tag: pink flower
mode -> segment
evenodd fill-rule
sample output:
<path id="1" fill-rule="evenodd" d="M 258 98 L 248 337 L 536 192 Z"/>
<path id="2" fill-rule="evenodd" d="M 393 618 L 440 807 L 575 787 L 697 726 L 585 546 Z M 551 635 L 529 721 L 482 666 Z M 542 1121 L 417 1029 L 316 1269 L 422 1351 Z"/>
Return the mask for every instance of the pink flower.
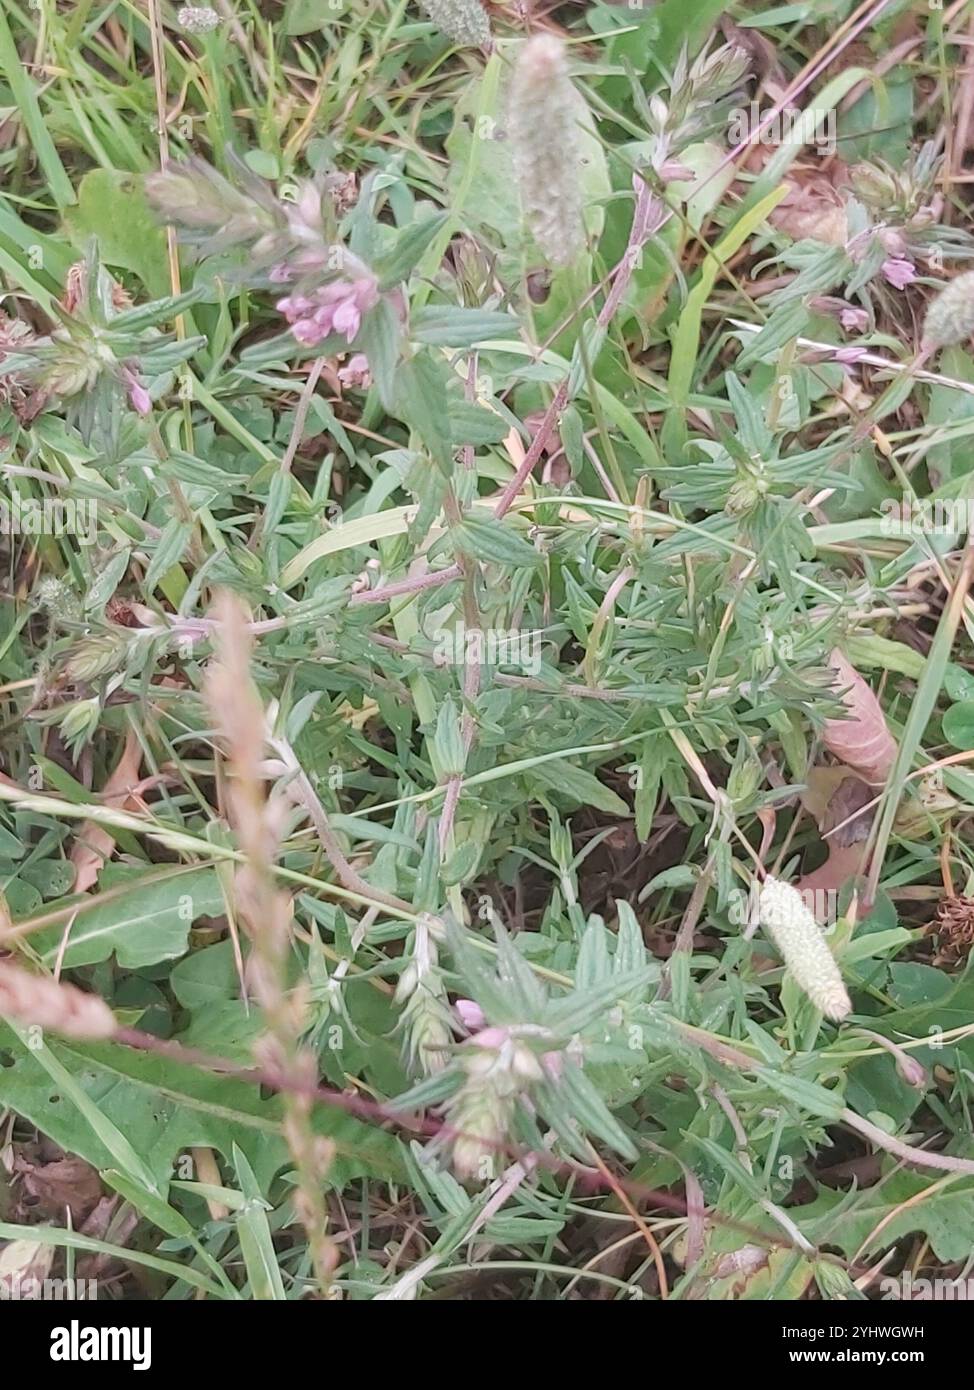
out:
<path id="1" fill-rule="evenodd" d="M 556 1081 L 560 1080 L 563 1071 L 564 1063 L 564 1057 L 562 1053 L 555 1051 L 546 1052 L 542 1057 L 542 1062 L 545 1070 L 551 1079 Z"/>
<path id="2" fill-rule="evenodd" d="M 286 284 L 292 279 L 292 270 L 284 263 L 279 263 L 270 268 L 269 274 L 269 278 L 272 284 Z"/>
<path id="3" fill-rule="evenodd" d="M 897 289 L 902 290 L 916 279 L 916 271 L 912 262 L 904 258 L 892 257 L 884 261 L 881 268 L 883 275 L 887 281 Z"/>
<path id="4" fill-rule="evenodd" d="M 357 353 L 352 355 L 344 365 L 338 370 L 337 376 L 343 387 L 355 389 L 367 389 L 372 383 L 372 378 L 367 357 L 362 353 Z M 458 1001 L 458 1007 L 460 1002 L 467 1003 L 471 1001 Z"/>
<path id="5" fill-rule="evenodd" d="M 314 346 L 333 333 L 341 334 L 350 344 L 359 332 L 363 316 L 379 301 L 378 286 L 373 276 L 361 276 L 353 281 L 337 280 L 316 289 L 309 295 L 297 295 L 285 297 L 277 302 L 277 309 L 284 314 L 297 340 L 305 346 Z"/>
<path id="6" fill-rule="evenodd" d="M 313 306 L 313 301 L 308 296 L 296 295 L 283 298 L 277 301 L 276 308 L 287 317 L 289 322 L 293 323 L 296 317 L 309 311 Z"/>
<path id="7" fill-rule="evenodd" d="M 335 331 L 345 334 L 347 342 L 351 342 L 358 332 L 361 321 L 361 316 L 359 310 L 354 301 L 349 299 L 341 302 L 334 311 L 332 317 L 332 326 Z"/>
<path id="8" fill-rule="evenodd" d="M 464 1028 L 471 1032 L 483 1029 L 486 1025 L 486 1018 L 481 1008 L 475 1001 L 467 999 L 458 999 L 455 1003 L 454 1008 Z"/>
<path id="9" fill-rule="evenodd" d="M 897 259 L 905 257 L 907 253 L 907 243 L 900 231 L 894 228 L 886 228 L 880 232 L 880 240 L 884 248 L 888 252 L 889 256 Z"/>
<path id="10" fill-rule="evenodd" d="M 295 339 L 304 346 L 315 346 L 327 333 L 323 334 L 313 318 L 302 318 L 292 323 L 292 332 Z"/>
<path id="11" fill-rule="evenodd" d="M 141 416 L 148 416 L 152 409 L 152 402 L 148 391 L 131 368 L 123 367 L 121 375 L 126 387 L 128 400 L 133 409 Z"/>
<path id="12" fill-rule="evenodd" d="M 862 309 L 848 306 L 841 309 L 839 316 L 842 327 L 848 331 L 863 332 L 868 327 L 869 319 L 867 312 Z"/>
<path id="13" fill-rule="evenodd" d="M 494 1026 L 485 1028 L 476 1033 L 470 1040 L 470 1044 L 477 1047 L 490 1050 L 499 1050 L 510 1038 L 510 1032 L 508 1028 Z"/>

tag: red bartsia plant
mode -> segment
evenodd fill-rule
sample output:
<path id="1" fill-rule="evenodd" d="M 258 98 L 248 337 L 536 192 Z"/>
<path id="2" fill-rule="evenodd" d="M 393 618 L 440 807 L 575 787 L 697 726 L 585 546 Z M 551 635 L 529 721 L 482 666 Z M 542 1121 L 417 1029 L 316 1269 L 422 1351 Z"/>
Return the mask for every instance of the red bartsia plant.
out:
<path id="1" fill-rule="evenodd" d="M 337 230 L 338 201 L 325 188 L 310 181 L 299 182 L 294 200 L 280 198 L 266 183 L 252 175 L 241 162 L 234 160 L 235 184 L 201 161 L 193 159 L 146 177 L 146 191 L 152 206 L 203 256 L 237 249 L 242 253 L 239 277 L 254 286 L 288 286 L 289 292 L 275 302 L 298 344 L 315 348 L 335 337 L 335 352 L 356 340 L 366 316 L 380 302 L 379 279 L 368 266 L 341 243 Z"/>

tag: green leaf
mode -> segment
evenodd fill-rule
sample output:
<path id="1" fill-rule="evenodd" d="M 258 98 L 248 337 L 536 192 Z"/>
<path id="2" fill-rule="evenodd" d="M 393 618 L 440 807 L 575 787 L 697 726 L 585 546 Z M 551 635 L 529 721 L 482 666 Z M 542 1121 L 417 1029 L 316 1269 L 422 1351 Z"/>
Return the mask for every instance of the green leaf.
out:
<path id="1" fill-rule="evenodd" d="M 955 982 L 946 972 L 919 962 L 893 962 L 889 968 L 888 994 L 900 1008 L 911 1008 L 918 1005 L 925 1005 L 944 998 L 951 993 Z"/>
<path id="2" fill-rule="evenodd" d="M 36 1243 L 105 1256 L 123 1263 L 130 1262 L 153 1270 L 188 1284 L 213 1297 L 220 1298 L 225 1291 L 185 1264 L 156 1257 L 129 1246 L 120 1246 L 69 1230 L 47 1226 L 0 1223 L 0 1240 L 29 1240 Z"/>
<path id="3" fill-rule="evenodd" d="M 783 185 L 771 192 L 747 212 L 742 213 L 736 222 L 707 254 L 695 283 L 680 314 L 674 338 L 668 378 L 670 400 L 673 408 L 664 426 L 664 431 L 676 457 L 685 445 L 687 433 L 685 413 L 698 360 L 703 311 L 718 278 L 724 271 L 726 264 L 775 208 L 787 191 Z"/>
<path id="4" fill-rule="evenodd" d="M 456 708 L 450 699 L 444 701 L 439 710 L 435 733 L 431 741 L 431 750 L 436 762 L 438 771 L 443 778 L 461 775 L 465 767 L 466 757 Z"/>
<path id="5" fill-rule="evenodd" d="M 383 298 L 365 317 L 354 346 L 366 355 L 373 380 L 383 406 L 387 409 L 392 409 L 400 387 L 397 378 L 397 364 L 400 350 L 401 330 L 398 317 L 388 298 Z"/>
<path id="6" fill-rule="evenodd" d="M 520 201 L 511 194 L 515 185 L 510 142 L 503 138 L 504 130 L 500 116 L 495 82 L 489 82 L 486 76 L 480 82 L 467 84 L 457 100 L 453 127 L 446 141 L 446 150 L 449 157 L 447 184 L 454 207 L 462 207 L 465 222 L 474 230 L 491 229 L 508 246 L 516 245 L 522 237 Z"/>
<path id="7" fill-rule="evenodd" d="M 841 1119 L 844 1103 L 842 1097 L 815 1083 L 768 1068 L 757 1068 L 757 1073 L 772 1090 L 803 1110 L 831 1122 Z"/>
<path id="8" fill-rule="evenodd" d="M 146 594 L 150 594 L 172 567 L 180 562 L 189 544 L 193 531 L 193 523 L 184 522 L 174 517 L 167 523 L 158 539 L 143 581 L 143 587 Z"/>
<path id="9" fill-rule="evenodd" d="M 173 967 L 169 977 L 170 987 L 181 1005 L 191 1011 L 206 1009 L 233 999 L 239 989 L 239 985 L 232 941 L 228 939 L 190 954 Z"/>
<path id="10" fill-rule="evenodd" d="M 348 0 L 291 0 L 282 14 L 284 33 L 291 37 L 297 37 L 312 33 L 320 33 L 344 14 L 348 6 Z"/>
<path id="11" fill-rule="evenodd" d="M 530 543 L 525 540 L 508 524 L 503 521 L 489 521 L 468 515 L 460 524 L 450 529 L 457 548 L 473 555 L 478 559 L 491 563 L 518 568 L 535 567 L 541 563 L 542 556 Z"/>
<path id="12" fill-rule="evenodd" d="M 432 239 L 448 221 L 448 214 L 441 212 L 417 222 L 411 223 L 400 231 L 391 249 L 375 261 L 374 268 L 379 278 L 381 291 L 386 291 L 404 282 L 419 262 Z M 314 0 L 317 5 L 322 0 Z"/>
<path id="13" fill-rule="evenodd" d="M 966 751 L 974 748 L 974 700 L 967 699 L 949 707 L 943 717 L 943 735 L 953 747 Z"/>
<path id="14" fill-rule="evenodd" d="M 869 933 L 858 936 L 841 950 L 836 953 L 838 958 L 843 965 L 853 964 L 861 960 L 878 956 L 890 950 L 896 950 L 915 938 L 916 933 L 908 929 L 897 927 L 882 931 Z"/>
<path id="15" fill-rule="evenodd" d="M 419 309 L 413 314 L 410 324 L 410 335 L 416 341 L 439 347 L 468 348 L 489 340 L 507 338 L 517 334 L 518 323 L 508 314 L 448 305 L 437 305 Z"/>
<path id="16" fill-rule="evenodd" d="M 236 1215 L 236 1224 L 253 1299 L 284 1301 L 286 1296 L 274 1246 L 267 1214 L 269 1208 L 254 1174 L 242 1151 L 234 1144 L 233 1161 L 245 1202 Z"/>
<path id="17" fill-rule="evenodd" d="M 974 676 L 956 663 L 948 662 L 945 668 L 944 683 L 946 692 L 952 701 L 974 701 Z"/>
<path id="18" fill-rule="evenodd" d="M 652 828 L 659 796 L 663 756 L 657 738 L 648 738 L 640 751 L 637 767 L 637 780 L 634 801 L 637 839 L 642 843 L 647 840 Z"/>
<path id="19" fill-rule="evenodd" d="M 886 1249 L 917 1231 L 927 1236 L 937 1259 L 945 1263 L 966 1261 L 974 1244 L 974 1183 L 968 1178 L 945 1182 L 923 1175 L 900 1172 L 886 1178 L 873 1189 L 869 1187 L 851 1197 L 823 1189 L 814 1202 L 790 1210 L 790 1214 L 805 1235 L 817 1245 L 835 1246 L 850 1258 L 875 1231 L 864 1254 L 872 1254 Z M 914 1200 L 926 1192 L 921 1201 Z"/>
<path id="20" fill-rule="evenodd" d="M 449 382 L 445 365 L 428 350 L 423 350 L 399 366 L 396 378 L 396 412 L 415 430 L 435 461 L 447 473 L 450 468 L 453 450 L 447 395 Z"/>
<path id="21" fill-rule="evenodd" d="M 130 883 L 131 892 L 79 914 L 72 925 L 60 963 L 67 968 L 107 961 L 114 951 L 120 966 L 136 969 L 185 954 L 190 926 L 201 916 L 223 916 L 225 904 L 216 869 L 207 868 L 142 885 L 143 873 L 132 868 L 113 866 L 103 872 L 100 882 L 103 889 Z M 44 963 L 52 966 L 60 955 L 64 941 L 64 928 L 60 926 L 38 932 L 31 938 Z"/>
<path id="22" fill-rule="evenodd" d="M 602 784 L 594 774 L 564 761 L 560 761 L 555 765 L 539 765 L 531 770 L 527 780 L 543 787 L 546 791 L 557 792 L 580 805 L 592 807 L 614 816 L 630 818 L 632 813 L 625 801 L 609 788 Z"/>
<path id="23" fill-rule="evenodd" d="M 89 589 L 84 602 L 85 611 L 89 613 L 99 613 L 114 593 L 126 572 L 130 561 L 131 551 L 126 546 L 108 560 Z"/>
<path id="24" fill-rule="evenodd" d="M 696 883 L 698 878 L 697 870 L 693 866 L 680 864 L 672 866 L 656 875 L 649 881 L 641 891 L 641 895 L 648 896 L 651 892 L 663 889 L 692 889 Z"/>
<path id="25" fill-rule="evenodd" d="M 290 1159 L 281 1129 L 281 1098 L 263 1099 L 256 1085 L 111 1043 L 85 1045 L 60 1041 L 49 1046 L 49 1051 L 64 1067 L 104 1119 L 123 1134 L 158 1187 L 169 1181 L 175 1156 L 199 1145 L 216 1148 L 230 1161 L 235 1142 L 244 1151 L 263 1185 Z M 67 1151 L 78 1155 L 100 1169 L 120 1166 L 117 1158 L 13 1030 L 0 1021 L 0 1048 L 14 1060 L 2 1068 L 3 1102 Z M 402 1176 L 404 1170 L 400 1147 L 394 1136 L 370 1126 L 338 1108 L 319 1103 L 312 1114 L 314 1131 L 333 1140 L 337 1154 L 328 1179 L 338 1187 L 355 1176 L 368 1175 L 393 1180 Z"/>
<path id="26" fill-rule="evenodd" d="M 83 252 L 92 236 L 97 240 L 102 261 L 108 266 L 127 270 L 138 276 L 154 300 L 162 299 L 170 294 L 171 288 L 164 227 L 149 207 L 137 175 L 120 171 L 100 168 L 89 171 L 80 182 L 78 193 L 78 205 L 66 215 L 67 226 L 78 249 Z"/>
<path id="27" fill-rule="evenodd" d="M 848 111 L 839 111 L 837 139 L 844 158 L 857 163 L 864 160 L 882 162 L 893 167 L 903 167 L 911 152 L 914 93 L 914 85 L 909 76 L 894 69 L 887 81 L 878 80 L 875 87 L 869 86 Z"/>
<path id="28" fill-rule="evenodd" d="M 193 1233 L 191 1225 L 181 1213 L 177 1211 L 153 1191 L 134 1181 L 127 1173 L 112 1169 L 103 1169 L 100 1175 L 103 1180 L 168 1235 L 180 1239 L 192 1238 Z"/>
<path id="29" fill-rule="evenodd" d="M 112 330 L 130 333 L 139 333 L 147 327 L 154 327 L 170 323 L 199 301 L 203 293 L 202 288 L 194 288 L 176 295 L 167 295 L 118 314 L 112 319 Z"/>
<path id="30" fill-rule="evenodd" d="M 905 644 L 873 634 L 866 636 L 849 636 L 844 643 L 845 652 L 851 664 L 858 670 L 865 668 L 899 672 L 915 680 L 922 678 L 925 665 L 925 657 Z"/>
<path id="31" fill-rule="evenodd" d="M 646 75 L 648 89 L 657 88 L 674 66 L 683 47 L 687 47 L 692 57 L 721 14 L 727 10 L 726 0 L 696 0 L 691 7 L 683 0 L 663 0 L 650 10 L 631 17 L 624 33 L 612 39 L 609 45 L 609 61 L 618 64 L 627 62 L 638 72 Z"/>
<path id="32" fill-rule="evenodd" d="M 498 443 L 505 439 L 512 427 L 501 415 L 480 405 L 451 397 L 448 404 L 452 442 L 455 448 L 465 445 L 478 446 L 491 443 Z"/>
<path id="33" fill-rule="evenodd" d="M 8 830 L 0 823 L 0 857 L 17 860 L 23 857 L 26 852 L 27 847 L 19 837 Z"/>
<path id="34" fill-rule="evenodd" d="M 295 483 L 291 475 L 277 470 L 267 489 L 267 504 L 264 508 L 264 534 L 272 535 L 282 520 L 283 516 L 288 508 Z"/>
<path id="35" fill-rule="evenodd" d="M 638 1151 L 629 1136 L 608 1110 L 595 1087 L 578 1065 L 569 1060 L 564 1067 L 556 1088 L 558 1100 L 566 1106 L 572 1116 L 584 1129 L 610 1145 L 625 1159 L 631 1162 L 638 1158 Z"/>
<path id="36" fill-rule="evenodd" d="M 482 845 L 471 839 L 462 842 L 441 866 L 439 877 L 444 886 L 448 887 L 466 882 L 473 876 L 481 857 L 483 850 Z"/>
<path id="37" fill-rule="evenodd" d="M 21 1048 L 26 1051 L 44 1073 L 53 1089 L 57 1092 L 57 1103 L 69 1107 L 116 1163 L 135 1181 L 153 1193 L 158 1193 L 161 1187 L 161 1179 L 151 1171 L 142 1155 L 133 1146 L 128 1137 L 94 1099 L 48 1043 L 35 1041 L 34 1030 L 11 1029 Z"/>
<path id="38" fill-rule="evenodd" d="M 406 534 L 416 513 L 416 507 L 406 506 L 358 517 L 334 526 L 308 544 L 285 566 L 281 578 L 282 585 L 286 588 L 292 587 L 315 561 L 326 556 L 372 544 L 379 539 Z"/>

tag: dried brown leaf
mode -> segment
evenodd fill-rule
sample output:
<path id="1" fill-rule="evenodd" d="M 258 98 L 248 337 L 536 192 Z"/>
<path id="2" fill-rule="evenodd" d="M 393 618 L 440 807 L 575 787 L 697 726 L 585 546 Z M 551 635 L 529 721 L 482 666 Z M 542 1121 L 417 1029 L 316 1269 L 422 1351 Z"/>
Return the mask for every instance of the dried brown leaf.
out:
<path id="1" fill-rule="evenodd" d="M 101 870 L 114 851 L 115 838 L 104 826 L 88 820 L 82 824 L 70 856 L 71 863 L 75 866 L 74 892 L 85 892 L 96 883 Z M 134 732 L 129 730 L 124 747 L 118 762 L 108 779 L 101 795 L 102 804 L 113 809 L 129 809 L 130 794 L 138 782 L 142 753 L 140 744 Z"/>
<path id="2" fill-rule="evenodd" d="M 22 1192 L 21 1207 L 25 1214 L 34 1214 L 50 1220 L 62 1220 L 66 1210 L 70 1211 L 73 1227 L 79 1227 L 101 1199 L 104 1192 L 97 1170 L 79 1157 L 68 1155 L 51 1162 L 36 1164 L 20 1156 L 15 1158 L 15 1170 L 20 1176 Z"/>
<path id="3" fill-rule="evenodd" d="M 814 173 L 801 173 L 797 176 L 785 179 L 786 195 L 768 217 L 772 225 L 797 241 L 808 239 L 831 245 L 845 246 L 849 237 L 848 221 L 845 198 L 828 177 Z"/>
<path id="4" fill-rule="evenodd" d="M 867 683 L 835 648 L 829 656 L 829 666 L 835 674 L 833 687 L 841 696 L 847 712 L 847 718 L 826 720 L 823 737 L 825 745 L 837 760 L 849 766 L 866 782 L 874 786 L 884 784 L 896 758 L 897 746 L 890 733 L 879 701 Z"/>
<path id="5" fill-rule="evenodd" d="M 846 766 L 833 769 L 813 769 L 808 778 L 809 788 L 816 787 L 810 798 L 803 798 L 808 809 L 813 810 L 820 829 L 827 834 L 828 857 L 818 868 L 802 876 L 796 885 L 820 922 L 827 916 L 832 895 L 838 892 L 849 878 L 863 872 L 863 842 L 867 840 L 875 809 L 866 809 L 875 798 L 870 788 Z"/>

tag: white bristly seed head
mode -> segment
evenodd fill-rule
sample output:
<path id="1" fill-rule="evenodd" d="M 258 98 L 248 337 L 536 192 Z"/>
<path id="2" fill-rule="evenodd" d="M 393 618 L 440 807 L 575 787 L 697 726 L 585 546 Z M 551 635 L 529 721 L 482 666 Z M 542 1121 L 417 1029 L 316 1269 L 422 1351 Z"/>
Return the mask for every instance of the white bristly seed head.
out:
<path id="1" fill-rule="evenodd" d="M 457 45 L 486 47 L 490 45 L 492 38 L 489 20 L 479 0 L 421 0 L 422 6 L 432 22 Z"/>
<path id="2" fill-rule="evenodd" d="M 923 329 L 922 340 L 924 348 L 933 349 L 961 344 L 974 334 L 974 271 L 969 271 L 956 277 L 941 289 L 928 308 Z"/>
<path id="3" fill-rule="evenodd" d="M 197 34 L 210 32 L 220 25 L 220 15 L 213 8 L 202 6 L 183 6 L 177 13 L 177 21 L 181 28 L 190 33 Z"/>
<path id="4" fill-rule="evenodd" d="M 828 1018 L 838 1022 L 851 1012 L 851 1003 L 839 970 L 823 934 L 797 889 L 783 881 L 768 877 L 761 888 L 759 903 L 759 914 L 761 922 L 782 956 L 787 967 L 798 985 L 816 1007 Z"/>
<path id="5" fill-rule="evenodd" d="M 530 230 L 547 259 L 556 266 L 570 265 L 585 246 L 581 181 L 581 122 L 585 115 L 584 104 L 569 79 L 563 42 L 551 35 L 539 35 L 528 40 L 520 50 L 510 88 L 509 121 L 512 154 L 523 211 Z"/>

